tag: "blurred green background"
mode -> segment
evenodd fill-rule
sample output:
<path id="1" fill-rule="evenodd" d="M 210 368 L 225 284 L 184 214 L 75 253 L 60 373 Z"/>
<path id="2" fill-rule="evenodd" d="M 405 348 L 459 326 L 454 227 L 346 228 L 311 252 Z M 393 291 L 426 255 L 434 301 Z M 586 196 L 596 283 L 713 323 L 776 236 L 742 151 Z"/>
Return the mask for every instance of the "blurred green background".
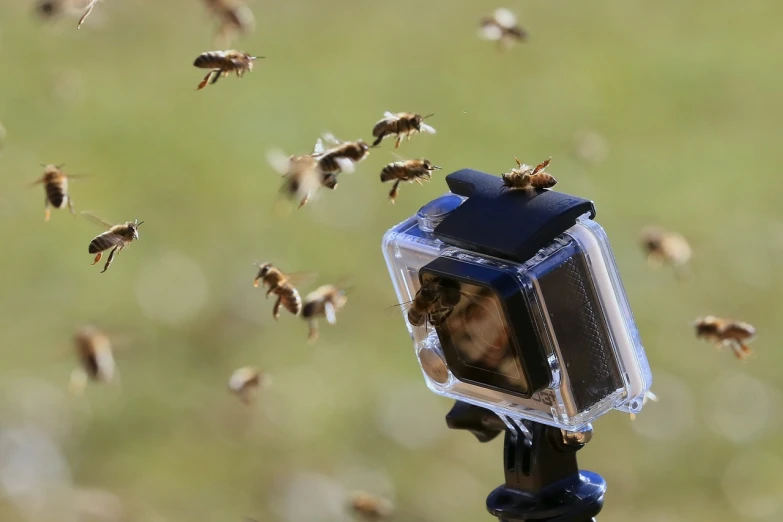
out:
<path id="1" fill-rule="evenodd" d="M 371 138 L 371 128 L 385 110 L 435 113 L 436 136 L 417 136 L 399 149 L 406 157 L 427 157 L 449 172 L 466 166 L 497 174 L 512 168 L 514 155 L 531 164 L 551 156 L 559 190 L 591 198 L 611 239 L 654 373 L 658 403 L 650 403 L 634 422 L 617 411 L 596 422 L 593 441 L 580 454 L 581 466 L 602 473 L 610 485 L 600 522 L 779 521 L 783 515 L 783 470 L 780 324 L 783 254 L 781 123 L 783 119 L 782 3 L 757 0 L 631 1 L 621 0 L 509 2 L 531 39 L 504 54 L 477 36 L 477 21 L 500 5 L 466 0 L 333 0 L 251 1 L 258 28 L 233 46 L 267 57 L 240 81 L 233 77 L 195 93 L 203 72 L 190 65 L 199 53 L 211 49 L 215 25 L 200 0 L 102 1 L 79 32 L 72 17 L 45 22 L 34 16 L 28 1 L 0 1 L 0 121 L 8 132 L 0 156 L 0 394 L 0 521 L 241 521 L 325 522 L 350 520 L 345 493 L 358 487 L 392 498 L 399 522 L 492 520 L 484 509 L 485 496 L 502 481 L 500 439 L 482 446 L 468 434 L 447 431 L 443 417 L 452 404 L 426 390 L 402 319 L 384 311 L 396 302 L 379 246 L 383 232 L 446 190 L 441 178 L 426 186 L 404 185 L 394 207 L 377 175 L 384 164 L 395 160 L 389 140 L 334 190 L 284 219 L 273 213 L 279 181 L 264 159 L 269 147 L 303 154 L 326 129 L 344 139 Z M 305 322 L 284 313 L 276 323 L 261 290 L 252 288 L 255 261 L 268 260 L 288 271 L 316 271 L 322 284 L 348 276 L 355 286 L 336 326 L 323 325 L 319 343 L 309 347 Z M 75 206 L 116 222 L 142 218 L 141 240 L 129 247 L 106 274 L 91 265 L 86 245 L 101 230 L 60 210 L 43 223 L 43 190 L 24 186 L 41 175 L 40 163 L 66 163 L 65 172 L 92 176 L 71 185 Z M 87 322 L 107 330 L 116 340 L 120 385 L 90 387 L 82 399 L 67 395 L 73 332 Z M 649 223 L 680 231 L 694 246 L 694 280 L 680 283 L 670 270 L 649 271 L 638 245 L 638 231 Z M 748 320 L 760 330 L 754 356 L 743 363 L 694 339 L 690 321 L 708 312 Z M 233 369 L 255 364 L 271 376 L 271 385 L 250 408 L 225 389 Z M 585 153 L 585 131 L 606 148 Z"/>

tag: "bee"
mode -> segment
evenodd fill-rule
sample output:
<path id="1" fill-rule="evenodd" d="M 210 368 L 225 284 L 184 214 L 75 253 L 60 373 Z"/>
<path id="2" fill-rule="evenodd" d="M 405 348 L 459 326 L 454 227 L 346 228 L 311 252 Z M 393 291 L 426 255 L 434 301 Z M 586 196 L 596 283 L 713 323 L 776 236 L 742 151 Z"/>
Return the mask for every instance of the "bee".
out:
<path id="1" fill-rule="evenodd" d="M 44 172 L 42 177 L 32 183 L 32 185 L 43 184 L 45 191 L 45 221 L 49 221 L 51 213 L 51 207 L 61 209 L 67 206 L 70 212 L 75 215 L 72 199 L 69 194 L 69 178 L 74 178 L 77 176 L 67 176 L 61 169 L 62 165 L 53 165 L 44 165 Z"/>
<path id="2" fill-rule="evenodd" d="M 204 0 L 208 8 L 214 13 L 220 24 L 215 40 L 216 45 L 228 45 L 233 37 L 237 33 L 247 33 L 251 31 L 255 28 L 255 20 L 252 12 L 246 4 L 237 0 Z"/>
<path id="3" fill-rule="evenodd" d="M 229 50 L 225 51 L 217 51 L 205 52 L 199 55 L 195 60 L 193 66 L 205 69 L 212 69 L 201 82 L 197 88 L 197 91 L 203 89 L 211 79 L 211 84 L 214 84 L 222 77 L 228 76 L 231 72 L 235 72 L 238 77 L 242 77 L 245 73 L 252 70 L 254 61 L 263 57 L 252 56 L 247 53 L 234 50 Z"/>
<path id="4" fill-rule="evenodd" d="M 685 268 L 691 257 L 692 253 L 691 248 L 686 239 L 678 233 L 664 230 L 657 227 L 645 227 L 641 233 L 641 245 L 647 256 L 648 265 L 652 268 L 659 268 L 665 263 L 673 266 L 678 276 L 685 275 Z"/>
<path id="5" fill-rule="evenodd" d="M 441 170 L 441 167 L 433 165 L 428 159 L 414 159 L 410 160 L 399 161 L 388 164 L 383 168 L 380 174 L 380 178 L 381 182 L 387 182 L 394 181 L 393 187 L 389 193 L 390 202 L 394 204 L 399 192 L 399 185 L 403 182 L 415 182 L 421 185 L 421 180 L 429 181 L 433 172 L 437 170 Z"/>
<path id="6" fill-rule="evenodd" d="M 409 324 L 416 327 L 423 326 L 428 323 L 436 327 L 441 325 L 449 316 L 461 298 L 461 294 L 458 284 L 454 281 L 447 281 L 437 278 L 433 278 L 422 284 L 412 301 L 398 306 L 402 306 Z"/>
<path id="7" fill-rule="evenodd" d="M 394 507 L 391 501 L 382 497 L 376 496 L 364 491 L 356 491 L 350 494 L 350 505 L 354 511 L 366 519 L 373 521 L 387 518 L 392 514 Z"/>
<path id="8" fill-rule="evenodd" d="M 254 286 L 258 287 L 261 281 L 267 288 L 266 297 L 274 293 L 277 297 L 273 310 L 273 316 L 276 320 L 279 318 L 281 305 L 293 315 L 298 316 L 302 311 L 302 300 L 298 291 L 293 285 L 286 275 L 270 263 L 257 264 L 259 270 L 254 281 Z"/>
<path id="9" fill-rule="evenodd" d="M 85 326 L 76 333 L 74 340 L 79 367 L 72 372 L 70 387 L 73 392 L 81 392 L 89 379 L 95 382 L 110 382 L 114 379 L 116 370 L 112 347 L 110 339 L 96 328 L 92 326 Z"/>
<path id="10" fill-rule="evenodd" d="M 265 380 L 263 375 L 257 368 L 251 367 L 243 367 L 234 371 L 229 380 L 228 386 L 230 391 L 238 396 L 243 403 L 250 404 L 255 395 L 264 383 Z"/>
<path id="11" fill-rule="evenodd" d="M 323 176 L 322 183 L 326 188 L 335 189 L 337 182 L 336 175 L 342 172 L 353 172 L 355 163 L 363 161 L 369 154 L 369 146 L 361 139 L 350 142 L 342 142 L 327 132 L 323 137 L 317 140 L 312 154 L 317 160 Z M 329 143 L 331 147 L 327 149 L 323 142 Z"/>
<path id="12" fill-rule="evenodd" d="M 403 112 L 395 114 L 387 111 L 384 114 L 384 118 L 375 124 L 372 133 L 375 140 L 372 146 L 378 146 L 384 138 L 394 135 L 397 137 L 395 148 L 398 148 L 403 138 L 407 135 L 408 141 L 414 133 L 424 133 L 435 134 L 436 132 L 434 128 L 423 123 L 423 120 L 435 115 L 433 113 L 423 117 L 420 114 Z"/>
<path id="13" fill-rule="evenodd" d="M 317 159 L 312 155 L 294 155 L 288 156 L 278 149 L 274 149 L 267 152 L 267 159 L 271 166 L 283 176 L 284 182 L 280 191 L 291 199 L 295 199 L 299 201 L 298 209 L 304 206 L 315 194 L 318 188 L 324 184 L 333 183 L 332 188 L 336 185 L 336 177 L 332 180 L 327 178 L 321 170 Z"/>
<path id="14" fill-rule="evenodd" d="M 658 398 L 657 397 L 652 391 L 648 390 L 647 390 L 642 400 L 642 406 L 646 405 L 648 401 L 650 401 L 657 402 Z M 636 416 L 634 413 L 630 413 L 630 416 L 631 420 L 635 420 Z"/>
<path id="15" fill-rule="evenodd" d="M 494 12 L 492 16 L 483 18 L 480 23 L 480 36 L 486 40 L 497 41 L 501 48 L 504 49 L 511 47 L 514 43 L 524 41 L 527 37 L 527 33 L 521 26 L 517 24 L 516 16 L 509 10 L 504 8 L 499 8 Z"/>
<path id="16" fill-rule="evenodd" d="M 523 164 L 515 157 L 518 167 L 513 169 L 506 173 L 502 174 L 503 185 L 510 190 L 521 190 L 529 188 L 542 189 L 552 188 L 557 182 L 557 179 L 544 171 L 551 162 L 551 158 L 533 168 L 533 167 Z"/>
<path id="17" fill-rule="evenodd" d="M 80 29 L 81 26 L 86 19 L 90 14 L 94 7 L 98 2 L 100 0 L 91 0 L 87 6 L 86 5 L 86 9 L 84 13 L 80 19 L 77 26 L 77 29 Z"/>
<path id="18" fill-rule="evenodd" d="M 35 6 L 35 11 L 41 18 L 52 18 L 59 15 L 65 8 L 67 3 L 66 0 L 39 0 Z"/>
<path id="19" fill-rule="evenodd" d="M 139 239 L 138 229 L 144 221 L 125 222 L 124 224 L 112 225 L 97 217 L 87 212 L 82 212 L 82 214 L 92 219 L 98 224 L 106 229 L 106 231 L 93 238 L 89 245 L 88 253 L 93 254 L 97 254 L 94 259 L 92 265 L 98 264 L 105 250 L 112 249 L 105 265 L 101 273 L 105 272 L 111 265 L 116 254 L 118 255 L 121 250 L 127 246 L 133 241 Z"/>
<path id="20" fill-rule="evenodd" d="M 744 322 L 724 319 L 709 315 L 707 316 L 698 318 L 693 324 L 695 326 L 697 338 L 704 339 L 713 342 L 717 347 L 726 346 L 730 347 L 735 355 L 739 359 L 743 359 L 753 353 L 747 344 L 755 338 L 756 330 L 754 326 Z"/>
<path id="21" fill-rule="evenodd" d="M 336 324 L 336 315 L 338 311 L 344 307 L 347 302 L 346 291 L 335 285 L 324 285 L 310 293 L 305 297 L 302 311 L 302 317 L 308 322 L 309 328 L 309 335 L 308 340 L 312 345 L 317 339 L 319 334 L 317 321 L 318 317 L 325 317 L 328 323 L 332 325 Z"/>

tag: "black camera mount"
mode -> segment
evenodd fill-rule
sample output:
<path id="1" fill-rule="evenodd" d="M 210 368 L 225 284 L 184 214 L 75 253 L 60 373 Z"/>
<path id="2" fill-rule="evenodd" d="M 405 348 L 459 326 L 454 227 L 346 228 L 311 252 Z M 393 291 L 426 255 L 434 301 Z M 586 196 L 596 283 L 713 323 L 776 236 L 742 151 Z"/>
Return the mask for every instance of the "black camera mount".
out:
<path id="1" fill-rule="evenodd" d="M 505 484 L 494 490 L 487 498 L 487 510 L 502 522 L 594 522 L 594 518 L 602 509 L 606 485 L 603 478 L 596 473 L 578 470 L 576 452 L 588 442 L 592 432 L 568 432 L 538 423 L 523 421 L 528 434 L 518 427 L 512 430 L 494 413 L 483 408 L 457 401 L 446 417 L 447 426 L 451 429 L 470 431 L 481 442 L 488 442 L 505 430 L 504 451 Z"/>

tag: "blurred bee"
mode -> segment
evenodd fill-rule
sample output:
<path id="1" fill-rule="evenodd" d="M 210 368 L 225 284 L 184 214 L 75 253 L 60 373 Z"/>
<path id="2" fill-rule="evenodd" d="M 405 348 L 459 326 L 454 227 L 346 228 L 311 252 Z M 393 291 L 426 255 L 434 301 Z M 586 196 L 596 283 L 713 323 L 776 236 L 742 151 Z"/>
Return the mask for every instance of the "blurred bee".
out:
<path id="1" fill-rule="evenodd" d="M 393 505 L 391 501 L 382 497 L 376 496 L 364 491 L 356 491 L 350 494 L 350 503 L 353 510 L 364 518 L 373 521 L 387 518 L 393 513 Z"/>
<path id="2" fill-rule="evenodd" d="M 273 316 L 277 321 L 281 305 L 293 315 L 298 316 L 302 311 L 302 300 L 298 291 L 292 284 L 286 275 L 270 263 L 257 264 L 259 269 L 253 285 L 258 288 L 260 281 L 267 287 L 266 297 L 274 293 L 277 297 L 273 310 Z"/>
<path id="3" fill-rule="evenodd" d="M 441 170 L 441 167 L 433 165 L 428 159 L 414 159 L 410 160 L 399 161 L 388 164 L 383 168 L 380 174 L 380 178 L 381 182 L 389 182 L 394 181 L 393 189 L 389 192 L 390 203 L 394 204 L 399 192 L 399 185 L 403 182 L 415 182 L 421 185 L 421 180 L 430 181 L 432 172 L 437 170 Z"/>
<path id="4" fill-rule="evenodd" d="M 657 397 L 652 391 L 648 390 L 647 390 L 642 400 L 642 406 L 646 405 L 648 401 L 650 401 L 657 402 L 658 398 Z M 636 416 L 634 413 L 629 413 L 631 420 L 635 420 Z"/>
<path id="5" fill-rule="evenodd" d="M 480 36 L 486 40 L 497 41 L 502 49 L 510 48 L 513 44 L 523 41 L 527 38 L 527 33 L 521 26 L 517 24 L 516 16 L 509 10 L 504 8 L 500 8 L 495 11 L 491 17 L 487 17 L 481 20 L 480 25 Z"/>
<path id="6" fill-rule="evenodd" d="M 232 39 L 238 33 L 250 33 L 255 27 L 255 20 L 252 11 L 246 4 L 238 0 L 205 0 L 208 8 L 212 11 L 219 22 L 218 32 L 215 39 L 215 44 L 220 47 L 230 45 Z"/>
<path id="7" fill-rule="evenodd" d="M 122 224 L 112 225 L 97 217 L 87 212 L 82 212 L 82 214 L 92 219 L 98 224 L 106 229 L 106 231 L 93 238 L 89 245 L 88 253 L 93 254 L 97 254 L 92 265 L 98 264 L 105 250 L 112 249 L 105 265 L 101 273 L 105 272 L 111 265 L 116 254 L 118 255 L 121 250 L 127 246 L 133 241 L 139 239 L 138 227 L 144 223 L 137 220 L 133 222 L 128 221 Z"/>
<path id="8" fill-rule="evenodd" d="M 211 84 L 214 84 L 222 77 L 228 76 L 231 72 L 235 72 L 237 77 L 241 77 L 247 72 L 253 70 L 253 62 L 261 57 L 252 56 L 247 53 L 234 50 L 229 50 L 225 51 L 218 51 L 204 52 L 197 57 L 194 62 L 195 67 L 206 69 L 212 69 L 204 78 L 197 88 L 197 90 L 203 89 L 211 80 Z"/>
<path id="9" fill-rule="evenodd" d="M 372 132 L 375 139 L 373 146 L 379 145 L 384 138 L 393 135 L 397 137 L 395 148 L 398 148 L 403 138 L 407 135 L 408 141 L 414 133 L 426 133 L 435 134 L 436 130 L 432 127 L 423 123 L 423 120 L 434 115 L 433 113 L 423 117 L 418 114 L 405 112 L 396 114 L 386 111 L 383 119 L 376 123 Z"/>
<path id="10" fill-rule="evenodd" d="M 515 157 L 518 167 L 511 170 L 507 173 L 502 174 L 502 179 L 504 186 L 510 190 L 521 190 L 529 188 L 542 189 L 552 188 L 557 183 L 557 179 L 544 171 L 551 162 L 551 158 L 533 168 L 533 167 L 523 164 Z"/>
<path id="11" fill-rule="evenodd" d="M 336 185 L 336 177 L 327 179 L 325 174 L 320 169 L 318 161 L 313 155 L 296 155 L 288 156 L 278 149 L 274 149 L 267 152 L 267 159 L 271 166 L 284 177 L 284 182 L 280 190 L 284 194 L 291 199 L 295 199 L 300 202 L 297 208 L 304 206 L 314 195 L 320 186 L 326 183 L 333 183 L 332 188 Z"/>
<path id="12" fill-rule="evenodd" d="M 345 290 L 335 285 L 323 285 L 307 295 L 304 300 L 302 312 L 302 317 L 308 322 L 309 328 L 309 335 L 308 340 L 312 345 L 317 339 L 319 335 L 317 317 L 325 317 L 330 326 L 336 324 L 336 315 L 338 311 L 344 307 L 347 302 Z"/>
<path id="13" fill-rule="evenodd" d="M 337 174 L 344 172 L 354 172 L 354 164 L 363 161 L 369 154 L 369 146 L 361 139 L 350 142 L 342 142 L 331 134 L 327 133 L 323 135 L 323 141 L 320 137 L 316 143 L 312 154 L 317 160 L 323 176 L 322 183 L 326 188 L 335 189 L 337 182 Z M 330 148 L 326 149 L 325 142 L 329 144 Z"/>
<path id="14" fill-rule="evenodd" d="M 648 265 L 652 268 L 659 268 L 665 263 L 673 266 L 675 273 L 679 276 L 684 276 L 688 274 L 687 266 L 692 254 L 691 248 L 686 239 L 678 233 L 667 231 L 657 227 L 645 227 L 640 234 L 642 247 L 647 256 Z"/>
<path id="15" fill-rule="evenodd" d="M 81 26 L 86 19 L 90 14 L 94 7 L 98 2 L 100 0 L 91 0 L 87 6 L 86 5 L 86 10 L 80 19 L 77 26 L 77 29 L 80 29 Z"/>
<path id="16" fill-rule="evenodd" d="M 697 338 L 704 339 L 712 342 L 719 348 L 723 346 L 730 347 L 738 359 L 743 359 L 753 353 L 747 344 L 755 337 L 756 329 L 748 323 L 720 318 L 711 315 L 699 318 L 692 324 L 695 326 Z"/>
<path id="17" fill-rule="evenodd" d="M 72 392 L 78 393 L 82 391 L 89 380 L 96 382 L 110 382 L 114 379 L 116 371 L 111 342 L 108 337 L 93 326 L 85 326 L 76 333 L 74 340 L 79 367 L 72 372 L 70 386 Z"/>
<path id="18" fill-rule="evenodd" d="M 67 176 L 61 169 L 62 165 L 57 166 L 51 165 L 44 165 L 44 172 L 42 177 L 32 183 L 32 185 L 43 184 L 45 191 L 45 221 L 49 221 L 51 213 L 51 207 L 62 209 L 67 205 L 71 213 L 75 215 L 73 204 L 68 191 L 69 185 L 69 178 L 74 178 L 78 176 Z"/>
<path id="19" fill-rule="evenodd" d="M 234 371 L 229 380 L 228 386 L 230 391 L 235 394 L 246 404 L 250 404 L 265 380 L 263 375 L 257 368 L 249 367 L 243 367 Z"/>
<path id="20" fill-rule="evenodd" d="M 68 0 L 39 0 L 35 6 L 35 13 L 42 18 L 52 18 L 61 14 L 69 4 Z"/>

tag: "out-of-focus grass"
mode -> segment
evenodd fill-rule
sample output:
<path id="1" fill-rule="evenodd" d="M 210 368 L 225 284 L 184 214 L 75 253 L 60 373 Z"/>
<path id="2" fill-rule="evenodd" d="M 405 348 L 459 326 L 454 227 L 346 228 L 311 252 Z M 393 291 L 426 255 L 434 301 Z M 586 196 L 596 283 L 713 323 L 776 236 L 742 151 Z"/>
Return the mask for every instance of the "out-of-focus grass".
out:
<path id="1" fill-rule="evenodd" d="M 542 2 L 511 5 L 531 34 L 530 42 L 503 55 L 475 36 L 477 19 L 496 6 L 463 0 L 252 2 L 259 28 L 235 47 L 268 57 L 251 74 L 194 92 L 202 73 L 190 65 L 197 54 L 211 48 L 212 25 L 200 1 L 102 2 L 78 33 L 73 19 L 43 25 L 23 1 L 0 4 L 0 120 L 8 131 L 0 158 L 0 289 L 0 362 L 2 387 L 0 466 L 31 434 L 7 431 L 31 425 L 52 438 L 67 463 L 68 477 L 50 472 L 50 486 L 66 483 L 112 491 L 125 504 L 127 521 L 239 520 L 245 514 L 264 520 L 342 520 L 341 488 L 367 487 L 395 498 L 399 520 L 488 520 L 483 499 L 501 480 L 501 443 L 480 445 L 466 433 L 450 433 L 441 419 L 451 405 L 426 391 L 401 319 L 383 313 L 395 300 L 379 248 L 382 232 L 446 189 L 439 179 L 425 187 L 404 185 L 395 207 L 388 204 L 377 173 L 392 157 L 388 141 L 332 192 L 283 220 L 272 212 L 279 184 L 263 157 L 269 147 L 304 153 L 324 129 L 346 139 L 367 138 L 383 110 L 433 112 L 436 136 L 417 136 L 399 150 L 408 157 L 425 156 L 449 171 L 467 166 L 498 174 L 512 166 L 514 154 L 530 163 L 552 156 L 559 189 L 592 198 L 610 236 L 656 377 L 657 403 L 651 403 L 633 424 L 619 412 L 602 419 L 579 462 L 605 475 L 610 487 L 601 521 L 780 520 L 781 310 L 783 231 L 780 124 L 783 119 L 783 71 L 779 65 L 781 4 L 761 1 Z M 253 262 L 264 258 L 289 271 L 318 271 L 322 283 L 349 276 L 356 287 L 336 327 L 325 326 L 317 346 L 307 346 L 305 323 L 285 315 L 276 323 L 261 292 L 252 288 Z M 102 276 L 90 263 L 87 245 L 98 229 L 61 211 L 44 225 L 41 190 L 24 188 L 46 162 L 65 163 L 67 172 L 92 176 L 71 186 L 77 210 L 92 210 L 110 220 L 144 219 L 141 236 Z M 119 388 L 91 388 L 84 402 L 61 397 L 71 368 L 69 337 L 84 322 L 94 322 L 125 341 L 117 356 L 122 378 Z M 695 246 L 695 280 L 681 284 L 668 271 L 649 273 L 636 244 L 637 229 L 653 222 L 682 232 Z M 744 364 L 693 339 L 689 321 L 703 313 L 735 314 L 759 327 L 756 355 Z M 225 388 L 234 367 L 255 364 L 272 374 L 273 383 L 254 410 L 245 409 Z M 0 495 L 1 520 L 26 520 L 23 505 L 40 520 L 76 520 L 59 496 L 46 494 L 41 504 Z M 574 157 L 572 138 L 582 128 L 603 133 L 611 149 L 605 162 L 587 166 Z M 23 490 L 33 464 L 3 469 L 2 492 Z"/>

